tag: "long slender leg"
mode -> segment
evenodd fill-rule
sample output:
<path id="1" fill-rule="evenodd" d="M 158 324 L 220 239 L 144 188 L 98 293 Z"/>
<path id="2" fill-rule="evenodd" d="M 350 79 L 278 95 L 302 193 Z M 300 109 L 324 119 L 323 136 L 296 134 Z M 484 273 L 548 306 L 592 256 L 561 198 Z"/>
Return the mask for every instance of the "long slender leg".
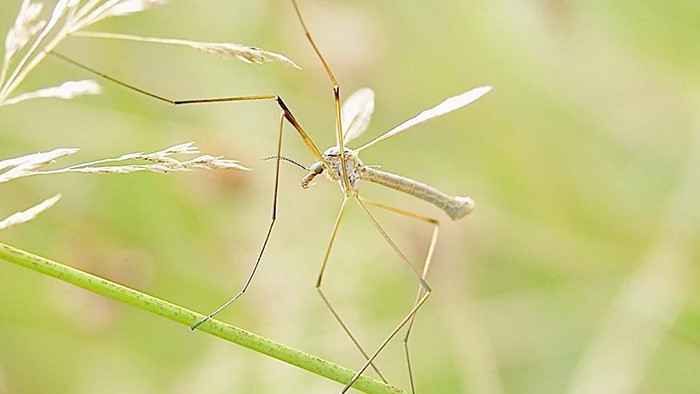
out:
<path id="1" fill-rule="evenodd" d="M 354 344 L 367 361 L 369 357 L 366 352 L 351 332 L 348 326 L 336 311 L 329 300 L 321 289 L 322 281 L 329 258 L 332 247 L 334 243 L 349 197 L 345 195 L 331 234 L 331 238 L 327 247 L 322 265 L 316 284 L 316 288 L 325 305 L 327 306 L 331 313 Z M 376 366 L 372 363 L 372 367 L 381 379 L 386 383 L 387 381 Z"/>
<path id="2" fill-rule="evenodd" d="M 371 355 L 369 359 L 347 384 L 340 393 L 346 393 L 378 355 L 405 325 L 411 321 L 413 317 L 428 298 L 432 290 L 424 279 L 413 266 L 396 244 L 389 236 L 373 216 L 359 197 L 355 195 L 355 198 L 362 210 L 382 236 L 401 259 L 409 268 L 414 276 L 419 282 L 424 293 L 418 300 L 409 312 L 389 334 L 385 340 L 380 345 L 375 352 Z"/>
<path id="3" fill-rule="evenodd" d="M 325 70 L 331 82 L 334 87 L 339 85 L 334 75 L 325 59 L 318 48 L 311 35 L 302 16 L 296 0 L 292 0 L 293 7 L 304 31 L 306 36 L 312 47 L 322 63 Z"/>
<path id="4" fill-rule="evenodd" d="M 303 18 L 296 0 L 291 0 L 297 16 L 304 31 L 305 35 L 321 62 L 332 84 L 335 104 L 336 132 L 336 143 L 340 150 L 341 163 L 342 163 L 341 169 L 342 179 L 346 195 L 351 190 L 347 172 L 346 161 L 344 149 L 344 139 L 342 131 L 342 124 L 340 107 L 340 87 L 338 82 L 325 59 L 318 48 L 309 31 Z"/>
<path id="5" fill-rule="evenodd" d="M 271 219 L 263 244 L 253 267 L 243 287 L 238 293 L 206 317 L 191 327 L 192 331 L 196 329 L 202 324 L 213 317 L 227 307 L 246 292 L 259 265 L 267 245 L 275 223 L 277 214 L 277 202 L 279 185 L 279 181 L 281 154 L 283 132 L 283 128 L 285 117 L 285 113 L 281 112 L 280 119 L 276 157 L 276 167 L 271 218 Z"/>
<path id="6" fill-rule="evenodd" d="M 134 86 L 102 73 L 57 52 L 49 52 L 54 56 L 81 69 L 136 92 L 163 102 L 174 105 L 197 104 L 224 102 L 247 101 L 275 100 L 282 110 L 280 121 L 276 159 L 276 168 L 272 214 L 272 218 L 261 249 L 251 272 L 241 291 L 212 313 L 190 328 L 195 329 L 232 303 L 244 293 L 250 284 L 259 265 L 276 220 L 281 151 L 283 124 L 285 119 L 292 124 L 312 154 L 326 165 L 317 147 L 302 128 L 280 96 L 273 95 L 238 96 L 215 98 L 206 98 L 182 100 L 176 100 L 164 97 Z"/>
<path id="7" fill-rule="evenodd" d="M 412 212 L 373 201 L 362 198 L 358 196 L 364 203 L 402 215 L 422 221 L 433 225 L 433 231 L 430 243 L 424 264 L 421 277 L 425 280 L 430 267 L 435 248 L 439 234 L 440 226 L 439 220 Z M 416 315 L 414 314 L 409 323 L 403 340 L 412 393 L 415 393 L 415 387 L 411 364 L 408 344 L 410 335 Z M 414 306 L 417 305 L 424 292 L 423 288 L 420 284 L 419 286 Z"/>
<path id="8" fill-rule="evenodd" d="M 112 77 L 57 52 L 53 51 L 49 54 L 81 69 L 104 79 L 141 94 L 166 103 L 178 106 L 181 105 L 231 102 L 244 101 L 276 101 L 284 113 L 285 119 L 292 124 L 306 145 L 309 150 L 316 159 L 325 163 L 318 148 L 313 142 L 300 125 L 286 104 L 280 96 L 276 95 L 262 95 L 238 96 L 177 100 L 165 97 L 134 86 Z"/>

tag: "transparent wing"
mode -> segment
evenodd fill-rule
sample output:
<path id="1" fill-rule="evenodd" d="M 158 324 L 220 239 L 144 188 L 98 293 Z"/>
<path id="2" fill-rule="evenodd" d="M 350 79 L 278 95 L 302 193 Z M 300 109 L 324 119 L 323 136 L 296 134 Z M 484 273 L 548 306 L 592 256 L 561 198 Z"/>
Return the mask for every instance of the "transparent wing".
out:
<path id="1" fill-rule="evenodd" d="M 422 112 L 413 118 L 403 123 L 388 131 L 379 137 L 356 150 L 358 151 L 363 150 L 376 144 L 399 134 L 412 127 L 420 124 L 432 119 L 461 108 L 473 102 L 481 97 L 491 90 L 490 86 L 476 88 L 456 96 L 449 98 L 436 106 Z"/>
<path id="2" fill-rule="evenodd" d="M 369 88 L 362 88 L 353 93 L 349 98 L 345 100 L 341 109 L 341 117 L 343 124 L 343 135 L 344 145 L 358 137 L 366 130 L 370 122 L 372 114 L 374 110 L 374 92 Z"/>

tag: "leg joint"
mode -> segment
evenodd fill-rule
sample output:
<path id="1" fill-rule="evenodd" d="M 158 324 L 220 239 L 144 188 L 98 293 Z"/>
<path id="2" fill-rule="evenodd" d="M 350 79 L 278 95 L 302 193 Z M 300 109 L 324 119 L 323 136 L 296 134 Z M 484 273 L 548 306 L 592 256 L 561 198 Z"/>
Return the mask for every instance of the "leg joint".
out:
<path id="1" fill-rule="evenodd" d="M 281 96 L 277 95 L 276 94 L 275 99 L 276 101 L 284 113 L 284 115 L 288 120 L 292 121 L 293 117 L 289 108 L 284 101 Z"/>

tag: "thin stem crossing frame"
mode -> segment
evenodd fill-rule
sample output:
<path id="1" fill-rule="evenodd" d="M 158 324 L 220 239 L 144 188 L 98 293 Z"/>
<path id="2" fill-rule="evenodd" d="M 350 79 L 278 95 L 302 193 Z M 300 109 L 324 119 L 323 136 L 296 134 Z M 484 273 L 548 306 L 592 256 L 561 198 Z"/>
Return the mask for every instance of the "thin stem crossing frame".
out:
<path id="1" fill-rule="evenodd" d="M 5 244 L 0 242 L 0 258 L 9 262 L 61 280 L 117 301 L 123 302 L 182 324 L 191 326 L 206 316 L 172 303 L 100 277 Z M 337 382 L 345 384 L 352 379 L 356 372 L 313 355 L 214 319 L 209 319 L 200 326 L 199 330 L 295 366 Z M 363 392 L 373 394 L 387 394 L 408 393 L 401 389 L 366 376 L 362 376 L 351 386 Z"/>

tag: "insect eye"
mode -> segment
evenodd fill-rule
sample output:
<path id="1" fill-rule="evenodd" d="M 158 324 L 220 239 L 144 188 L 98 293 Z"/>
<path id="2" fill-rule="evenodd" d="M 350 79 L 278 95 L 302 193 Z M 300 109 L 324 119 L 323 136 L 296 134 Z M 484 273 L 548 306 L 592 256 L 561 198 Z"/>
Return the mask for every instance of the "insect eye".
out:
<path id="1" fill-rule="evenodd" d="M 311 171 L 317 175 L 322 173 L 324 169 L 323 166 L 324 165 L 320 162 L 315 162 L 317 163 L 312 164 L 310 168 Z"/>

